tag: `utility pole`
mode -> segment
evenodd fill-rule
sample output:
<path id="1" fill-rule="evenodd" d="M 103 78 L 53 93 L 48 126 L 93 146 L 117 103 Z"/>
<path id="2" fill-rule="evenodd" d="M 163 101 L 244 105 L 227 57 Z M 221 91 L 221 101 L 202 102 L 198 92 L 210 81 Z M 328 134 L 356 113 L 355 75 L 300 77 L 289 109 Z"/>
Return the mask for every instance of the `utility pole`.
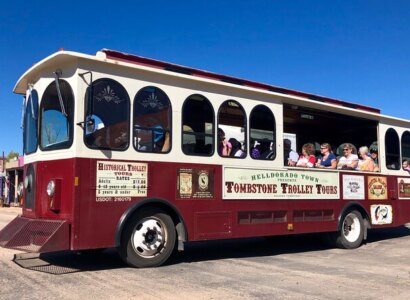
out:
<path id="1" fill-rule="evenodd" d="M 4 194 L 3 183 L 5 187 L 5 183 L 6 176 L 5 171 L 5 155 L 3 150 L 2 153 L 2 166 L 0 178 L 0 207 L 3 207 L 4 201 Z"/>

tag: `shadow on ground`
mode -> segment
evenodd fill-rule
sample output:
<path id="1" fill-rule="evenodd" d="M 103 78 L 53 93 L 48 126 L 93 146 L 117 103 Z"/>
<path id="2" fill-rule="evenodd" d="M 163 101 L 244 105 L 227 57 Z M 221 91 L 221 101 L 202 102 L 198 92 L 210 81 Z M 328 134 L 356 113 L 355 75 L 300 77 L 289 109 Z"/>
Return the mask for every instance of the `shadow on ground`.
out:
<path id="1" fill-rule="evenodd" d="M 197 242 L 188 244 L 183 252 L 174 254 L 167 263 L 167 265 L 232 258 L 238 258 L 272 256 L 284 254 L 326 250 L 333 248 L 327 241 L 322 234 L 304 234 L 293 236 L 279 236 L 264 238 L 262 237 L 258 238 L 238 239 L 217 241 Z M 42 254 L 17 254 L 14 259 L 14 262 L 24 268 L 56 275 L 67 274 L 77 272 L 115 269 L 128 267 L 120 258 L 115 249 L 108 249 L 104 250 L 96 250 L 76 252 L 70 251 Z M 367 244 L 378 242 L 388 239 L 401 238 L 406 236 L 410 236 L 410 229 L 404 226 L 394 228 L 390 228 L 374 230 L 370 230 L 368 236 Z"/>

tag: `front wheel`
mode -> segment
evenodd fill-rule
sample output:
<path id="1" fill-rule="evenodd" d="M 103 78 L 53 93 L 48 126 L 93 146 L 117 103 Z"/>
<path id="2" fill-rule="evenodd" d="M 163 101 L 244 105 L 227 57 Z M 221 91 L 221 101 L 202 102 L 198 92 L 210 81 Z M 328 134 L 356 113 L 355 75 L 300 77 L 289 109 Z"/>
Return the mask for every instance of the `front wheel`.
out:
<path id="1" fill-rule="evenodd" d="M 176 236 L 175 226 L 170 216 L 161 210 L 155 209 L 144 209 L 135 213 L 127 224 L 122 235 L 121 243 L 119 251 L 122 259 L 129 265 L 139 268 L 154 267 L 162 265 L 170 256 L 175 248 Z"/>
<path id="2" fill-rule="evenodd" d="M 364 224 L 362 215 L 358 211 L 354 210 L 345 214 L 342 220 L 341 228 L 336 237 L 336 246 L 340 248 L 347 249 L 353 249 L 358 247 L 362 244 L 364 236 Z"/>

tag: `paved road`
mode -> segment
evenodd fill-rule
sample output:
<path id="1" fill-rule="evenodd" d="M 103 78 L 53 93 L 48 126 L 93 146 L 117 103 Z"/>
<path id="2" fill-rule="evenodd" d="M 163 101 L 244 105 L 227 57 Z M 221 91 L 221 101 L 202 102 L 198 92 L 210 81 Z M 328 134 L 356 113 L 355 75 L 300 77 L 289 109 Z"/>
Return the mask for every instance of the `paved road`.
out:
<path id="1" fill-rule="evenodd" d="M 21 208 L 13 207 L 0 207 L 0 229 L 2 228 L 8 223 L 16 216 L 19 214 L 21 214 Z"/>
<path id="2" fill-rule="evenodd" d="M 132 269 L 122 263 L 115 251 L 109 250 L 99 254 L 91 253 L 86 254 L 66 253 L 51 254 L 36 258 L 19 261 L 18 263 L 29 265 L 30 269 L 23 268 L 11 260 L 17 251 L 0 248 L 0 299 L 127 299 L 318 299 L 409 299 L 410 291 L 410 229 L 406 227 L 370 232 L 369 242 L 358 249 L 352 250 L 332 249 L 323 244 L 317 235 L 305 235 L 292 238 L 255 239 L 202 243 L 190 245 L 184 253 L 176 255 L 167 266 L 151 269 Z M 4 215 L 1 209 L 0 215 Z"/>

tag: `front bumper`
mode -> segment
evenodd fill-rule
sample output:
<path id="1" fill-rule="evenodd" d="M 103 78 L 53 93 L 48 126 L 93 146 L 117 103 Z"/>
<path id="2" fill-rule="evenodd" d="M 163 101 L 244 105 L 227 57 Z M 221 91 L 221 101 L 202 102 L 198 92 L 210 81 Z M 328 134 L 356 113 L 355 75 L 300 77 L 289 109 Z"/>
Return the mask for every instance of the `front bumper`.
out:
<path id="1" fill-rule="evenodd" d="M 13 220 L 0 231 L 0 247 L 15 249 L 30 252 L 35 252 L 40 253 L 60 251 L 65 250 L 69 250 L 70 227 L 68 221 L 64 220 L 31 219 L 20 216 L 18 216 Z"/>

